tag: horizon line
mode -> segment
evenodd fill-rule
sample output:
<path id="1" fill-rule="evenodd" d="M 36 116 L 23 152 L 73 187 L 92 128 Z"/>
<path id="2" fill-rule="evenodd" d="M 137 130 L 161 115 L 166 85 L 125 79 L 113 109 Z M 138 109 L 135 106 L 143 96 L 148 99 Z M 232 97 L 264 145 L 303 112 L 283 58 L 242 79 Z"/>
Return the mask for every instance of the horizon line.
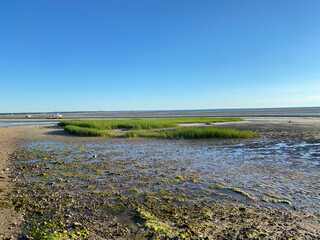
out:
<path id="1" fill-rule="evenodd" d="M 231 111 L 236 110 L 234 111 L 241 110 L 262 110 L 293 109 L 309 109 L 320 108 L 320 106 L 308 106 L 306 107 L 258 107 L 238 108 L 211 108 L 183 109 L 174 109 L 148 110 L 79 110 L 63 111 L 59 111 L 59 113 L 77 113 L 98 112 L 155 112 L 186 111 L 220 111 L 218 110 L 225 111 Z M 1 115 L 10 114 L 27 114 L 25 113 L 34 114 L 39 114 L 54 113 L 58 111 L 40 111 L 32 112 L 24 111 L 22 112 L 0 112 Z"/>

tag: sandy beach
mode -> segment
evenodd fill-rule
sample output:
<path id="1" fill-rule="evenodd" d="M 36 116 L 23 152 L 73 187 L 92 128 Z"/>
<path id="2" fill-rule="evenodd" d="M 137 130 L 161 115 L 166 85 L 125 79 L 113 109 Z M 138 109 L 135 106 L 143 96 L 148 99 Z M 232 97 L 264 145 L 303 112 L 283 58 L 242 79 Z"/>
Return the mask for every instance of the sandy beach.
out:
<path id="1" fill-rule="evenodd" d="M 213 190 L 218 197 L 210 199 L 209 195 L 197 201 L 210 210 L 210 215 L 205 218 L 206 225 L 210 221 L 227 226 L 229 222 L 225 221 L 231 216 L 217 217 L 222 212 L 213 212 L 208 203 L 213 200 L 216 205 L 228 209 L 233 209 L 232 214 L 241 216 L 247 228 L 243 228 L 236 224 L 233 231 L 227 234 L 223 228 L 214 228 L 208 225 L 211 233 L 200 227 L 196 230 L 188 231 L 195 236 L 199 236 L 205 233 L 208 239 L 218 239 L 223 236 L 228 240 L 247 235 L 242 231 L 248 231 L 248 237 L 255 236 L 272 239 L 288 238 L 290 235 L 294 239 L 318 239 L 320 235 L 319 208 L 316 204 L 309 210 L 308 206 L 300 209 L 295 210 L 295 205 L 289 207 L 280 205 L 259 202 L 259 204 L 248 202 L 236 196 L 234 201 L 223 199 L 225 192 L 221 193 Z M 0 193 L 1 201 L 6 202 L 6 194 L 23 186 L 27 188 L 31 186 L 20 181 L 30 172 L 41 170 L 41 163 L 21 163 L 21 156 L 18 152 L 32 143 L 51 142 L 65 146 L 74 144 L 85 149 L 90 145 L 99 145 L 104 139 L 92 137 L 79 137 L 68 134 L 63 129 L 52 124 L 46 125 L 29 125 L 0 127 L 0 188 L 4 190 Z M 216 127 L 230 127 L 240 129 L 250 129 L 260 134 L 259 141 L 275 142 L 294 141 L 301 141 L 312 144 L 320 144 L 320 119 L 248 119 L 244 122 L 224 123 L 215 124 Z M 95 218 L 97 228 L 95 233 L 90 232 L 82 239 L 143 239 L 144 231 L 130 223 L 133 216 L 123 216 L 127 212 L 123 212 L 119 216 L 114 213 L 113 217 L 105 219 L 101 217 Z M 35 216 L 29 216 L 24 208 L 17 213 L 12 206 L 0 209 L 0 238 L 7 239 L 11 237 L 22 237 L 27 235 L 30 227 L 26 222 Z M 82 214 L 75 210 L 72 214 L 66 210 L 65 214 L 75 216 L 70 219 L 61 219 L 64 225 L 70 224 L 72 230 L 76 229 L 75 222 L 81 224 L 78 230 L 92 227 Z M 185 192 L 190 191 L 189 185 L 178 181 L 177 172 L 181 175 L 181 179 L 186 178 L 181 172 L 181 168 L 187 168 L 188 163 L 180 163 L 180 168 L 176 167 L 166 174 L 173 174 L 173 181 L 169 184 L 181 184 L 181 189 L 186 188 Z M 113 139 L 108 141 L 108 145 L 122 146 L 133 145 L 150 140 L 139 140 Z M 201 177 L 192 172 L 187 176 L 193 177 L 192 184 L 196 184 Z M 154 145 L 167 145 L 170 140 L 153 141 Z M 101 167 L 105 173 L 109 170 L 99 163 L 93 161 L 94 167 Z M 89 205 L 89 199 L 86 194 L 82 202 L 87 201 L 89 211 L 94 205 Z M 319 151 L 311 156 L 314 161 L 319 161 Z M 192 145 L 201 147 L 208 143 L 201 143 L 199 139 L 197 143 L 192 142 Z M 203 179 L 201 188 L 214 180 Z M 190 218 L 187 222 L 186 228 L 190 227 L 195 228 Z M 216 140 L 207 142 L 213 146 L 221 144 Z M 262 233 L 257 234 L 248 230 L 254 227 Z M 139 159 L 140 166 L 137 171 L 142 172 L 143 159 Z M 190 216 L 197 210 L 189 205 Z M 182 231 L 180 227 L 172 226 L 170 230 Z M 40 186 L 47 186 L 46 180 L 40 180 Z M 146 221 L 139 211 L 141 219 L 134 222 Z M 177 142 L 178 146 L 183 146 L 183 140 Z M 107 221 L 109 226 L 103 225 L 100 221 Z M 130 182 L 122 184 L 129 189 Z M 61 192 L 61 197 L 66 197 L 65 193 Z M 68 188 L 68 180 L 66 180 L 66 185 L 62 185 Z M 93 181 L 95 185 L 100 186 L 97 181 Z M 228 142 L 227 147 L 234 149 Z M 243 215 L 240 211 L 244 211 L 248 214 Z M 272 214 L 274 222 L 270 223 Z M 109 159 L 112 155 L 104 155 Z M 254 226 L 253 221 L 259 221 Z M 200 239 L 194 236 L 190 239 Z M 146 209 L 151 206 L 145 204 Z M 116 168 L 118 165 L 109 165 Z M 79 200 L 75 195 L 74 200 Z M 168 236 L 172 233 L 166 232 Z M 262 171 L 262 167 L 257 168 Z M 249 216 L 254 216 L 255 220 Z M 207 193 L 211 190 L 206 189 Z M 107 232 L 104 228 L 108 228 Z M 199 229 L 203 229 L 201 233 Z"/>

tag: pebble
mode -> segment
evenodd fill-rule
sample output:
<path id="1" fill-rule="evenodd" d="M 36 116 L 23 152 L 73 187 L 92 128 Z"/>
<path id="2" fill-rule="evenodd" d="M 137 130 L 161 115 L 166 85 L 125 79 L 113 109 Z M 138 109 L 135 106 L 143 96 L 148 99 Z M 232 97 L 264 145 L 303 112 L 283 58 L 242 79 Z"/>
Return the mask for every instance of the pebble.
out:
<path id="1" fill-rule="evenodd" d="M 75 229 L 79 229 L 83 228 L 82 224 L 77 222 L 74 222 L 73 226 L 71 226 Z"/>

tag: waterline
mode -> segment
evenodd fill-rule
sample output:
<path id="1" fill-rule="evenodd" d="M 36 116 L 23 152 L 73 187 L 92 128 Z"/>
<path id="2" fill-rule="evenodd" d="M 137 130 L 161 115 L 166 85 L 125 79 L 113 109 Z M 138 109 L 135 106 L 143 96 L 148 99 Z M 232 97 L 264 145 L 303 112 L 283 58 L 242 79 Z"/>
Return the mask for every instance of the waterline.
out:
<path id="1" fill-rule="evenodd" d="M 0 127 L 5 126 L 23 125 L 35 125 L 50 124 L 57 124 L 57 122 L 0 122 Z"/>

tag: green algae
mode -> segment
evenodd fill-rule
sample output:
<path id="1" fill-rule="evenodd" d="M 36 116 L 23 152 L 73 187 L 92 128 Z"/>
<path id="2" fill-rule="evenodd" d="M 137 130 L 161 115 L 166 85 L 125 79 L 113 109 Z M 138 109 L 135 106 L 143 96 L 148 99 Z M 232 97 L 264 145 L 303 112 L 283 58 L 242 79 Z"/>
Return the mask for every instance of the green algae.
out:
<path id="1" fill-rule="evenodd" d="M 283 203 L 289 205 L 291 205 L 291 202 L 289 200 L 283 199 L 282 199 L 266 198 L 262 196 L 261 195 L 261 200 L 265 202 L 279 203 Z"/>
<path id="2" fill-rule="evenodd" d="M 170 237 L 172 236 L 172 232 L 167 224 L 162 222 L 153 215 L 150 213 L 146 211 L 139 208 L 138 207 L 135 211 L 136 213 L 136 217 L 141 219 L 144 220 L 143 226 L 151 231 L 147 235 L 153 238 Z"/>
<path id="3" fill-rule="evenodd" d="M 259 199 L 242 190 L 238 188 L 232 187 L 227 187 L 220 185 L 216 184 L 215 187 L 217 189 L 226 190 L 230 190 L 236 193 L 240 194 L 249 198 L 250 200 L 255 201 L 259 201 Z"/>
<path id="4" fill-rule="evenodd" d="M 85 238 L 88 234 L 88 230 L 84 229 L 75 229 L 74 231 L 70 231 L 62 222 L 57 219 L 61 218 L 57 216 L 53 216 L 52 218 L 46 219 L 42 222 L 37 224 L 34 224 L 30 233 L 30 235 L 33 239 L 38 240 L 62 240 L 81 239 Z"/>

